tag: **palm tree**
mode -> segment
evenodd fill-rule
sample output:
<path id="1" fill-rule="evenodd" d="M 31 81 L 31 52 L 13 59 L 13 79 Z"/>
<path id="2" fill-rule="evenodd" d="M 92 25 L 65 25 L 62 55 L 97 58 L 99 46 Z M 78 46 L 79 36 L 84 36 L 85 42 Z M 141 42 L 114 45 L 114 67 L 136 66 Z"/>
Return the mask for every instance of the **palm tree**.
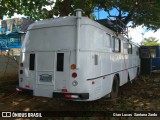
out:
<path id="1" fill-rule="evenodd" d="M 150 38 L 144 38 L 144 41 L 141 42 L 141 45 L 148 46 L 160 46 L 160 43 L 158 42 L 159 40 L 153 37 L 148 37 Z"/>

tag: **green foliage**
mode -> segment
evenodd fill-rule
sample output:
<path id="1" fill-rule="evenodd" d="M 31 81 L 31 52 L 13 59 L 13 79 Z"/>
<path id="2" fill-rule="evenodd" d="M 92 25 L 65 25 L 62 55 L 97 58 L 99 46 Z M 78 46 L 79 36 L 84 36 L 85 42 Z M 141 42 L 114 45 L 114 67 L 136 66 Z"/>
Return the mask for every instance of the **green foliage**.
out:
<path id="1" fill-rule="evenodd" d="M 153 37 L 148 37 L 150 38 L 145 38 L 144 41 L 141 42 L 141 45 L 148 46 L 160 46 L 160 42 L 159 44 L 157 39 Z"/>
<path id="2" fill-rule="evenodd" d="M 93 17 L 93 11 L 97 3 L 97 0 L 56 0 L 55 7 L 54 5 L 53 11 L 54 15 L 65 16 L 69 15 L 73 15 L 75 14 L 74 10 L 79 8 L 83 10 L 83 15 L 90 17 Z"/>
<path id="3" fill-rule="evenodd" d="M 49 11 L 45 8 L 43 7 L 45 6 L 52 5 L 53 3 L 53 1 L 47 0 L 0 0 L 0 19 L 2 19 L 3 15 L 8 15 L 6 16 L 10 17 L 15 13 L 19 14 L 23 14 L 27 16 L 32 20 L 37 20 L 47 18 L 49 17 L 50 11 Z"/>
<path id="4" fill-rule="evenodd" d="M 156 29 L 160 28 L 160 9 L 159 4 L 160 6 L 160 1 L 158 0 L 102 0 L 101 4 L 100 5 L 101 8 L 105 8 L 105 9 L 108 13 L 110 17 L 117 17 L 121 20 L 126 24 L 131 21 L 133 22 L 133 24 L 132 26 L 134 27 L 138 25 L 143 25 L 147 27 L 149 29 L 158 30 Z M 116 9 L 118 14 L 117 16 L 111 14 L 111 12 L 109 12 L 113 9 Z"/>
<path id="5" fill-rule="evenodd" d="M 0 18 L 2 18 L 4 14 L 5 15 L 12 16 L 14 13 L 23 14 L 30 17 L 30 19 L 36 20 L 50 18 L 54 16 L 52 15 L 59 16 L 75 15 L 74 9 L 80 8 L 84 10 L 83 15 L 93 18 L 95 18 L 93 15 L 94 8 L 103 9 L 107 12 L 106 16 L 112 17 L 116 17 L 123 21 L 126 25 L 131 21 L 133 22 L 132 27 L 134 27 L 138 25 L 143 25 L 150 29 L 156 30 L 160 28 L 160 0 L 56 0 L 56 2 L 53 2 L 53 0 L 0 0 Z M 110 11 L 114 9 L 114 10 L 118 10 L 115 12 L 118 14 L 114 15 L 116 14 Z M 46 9 L 45 6 L 48 6 L 52 9 L 48 10 Z"/>

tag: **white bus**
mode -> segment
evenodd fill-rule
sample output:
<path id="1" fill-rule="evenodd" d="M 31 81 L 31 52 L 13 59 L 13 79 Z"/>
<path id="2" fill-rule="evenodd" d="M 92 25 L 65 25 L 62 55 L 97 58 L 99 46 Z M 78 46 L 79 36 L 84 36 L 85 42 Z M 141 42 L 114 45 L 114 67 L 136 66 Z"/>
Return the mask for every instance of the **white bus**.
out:
<path id="1" fill-rule="evenodd" d="M 19 85 L 16 89 L 20 91 L 25 90 L 32 90 L 34 96 L 40 96 L 54 98 L 61 98 L 74 100 L 81 101 L 91 101 L 99 99 L 104 96 L 109 95 L 113 98 L 117 96 L 119 86 L 121 86 L 129 81 L 133 80 L 139 72 L 140 62 L 138 52 L 138 46 L 129 41 L 121 35 L 116 35 L 114 31 L 86 17 L 81 17 L 81 11 L 77 9 L 76 16 L 71 16 L 63 17 L 52 19 L 45 20 L 38 22 L 34 23 L 29 27 L 27 32 L 23 43 L 20 57 L 19 78 Z"/>

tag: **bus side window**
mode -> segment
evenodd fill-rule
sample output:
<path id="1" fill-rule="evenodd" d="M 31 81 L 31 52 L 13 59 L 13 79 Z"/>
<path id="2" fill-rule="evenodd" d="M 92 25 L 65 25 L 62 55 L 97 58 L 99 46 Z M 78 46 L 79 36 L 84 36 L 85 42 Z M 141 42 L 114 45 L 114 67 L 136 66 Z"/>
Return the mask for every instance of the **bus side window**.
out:
<path id="1" fill-rule="evenodd" d="M 98 55 L 95 54 L 94 57 L 94 64 L 97 65 L 98 65 Z"/>
<path id="2" fill-rule="evenodd" d="M 139 49 L 136 50 L 136 55 L 139 56 Z"/>
<path id="3" fill-rule="evenodd" d="M 106 35 L 104 41 L 104 46 L 108 48 L 112 47 L 111 46 L 111 38 L 110 34 L 106 33 Z"/>
<path id="4" fill-rule="evenodd" d="M 124 42 L 123 45 L 123 49 L 128 49 L 128 43 Z"/>
<path id="5" fill-rule="evenodd" d="M 121 52 L 121 43 L 120 39 L 116 38 L 113 38 L 113 52 Z"/>
<path id="6" fill-rule="evenodd" d="M 132 54 L 132 44 L 129 43 L 128 46 L 128 54 Z"/>

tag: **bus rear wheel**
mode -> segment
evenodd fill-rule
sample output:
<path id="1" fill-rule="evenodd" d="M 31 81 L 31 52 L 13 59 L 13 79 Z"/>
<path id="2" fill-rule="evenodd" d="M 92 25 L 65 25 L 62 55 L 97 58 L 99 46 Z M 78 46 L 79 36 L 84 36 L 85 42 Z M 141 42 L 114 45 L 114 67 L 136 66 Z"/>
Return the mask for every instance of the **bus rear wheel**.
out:
<path id="1" fill-rule="evenodd" d="M 117 98 L 119 89 L 119 85 L 118 78 L 117 76 L 114 76 L 112 87 L 112 90 L 110 94 L 110 98 L 112 99 Z"/>

